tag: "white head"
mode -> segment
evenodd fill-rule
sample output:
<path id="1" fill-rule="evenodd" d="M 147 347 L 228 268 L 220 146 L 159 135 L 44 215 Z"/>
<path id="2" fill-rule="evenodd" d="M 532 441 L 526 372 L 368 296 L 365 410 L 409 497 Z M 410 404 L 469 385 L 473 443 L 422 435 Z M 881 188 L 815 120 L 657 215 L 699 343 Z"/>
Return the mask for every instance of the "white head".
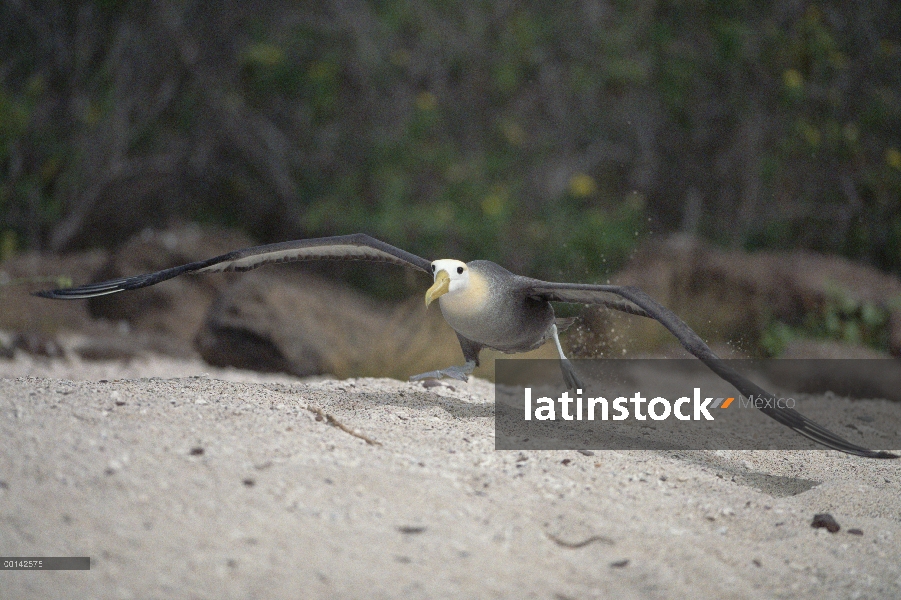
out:
<path id="1" fill-rule="evenodd" d="M 431 266 L 435 284 L 426 292 L 425 302 L 427 307 L 432 301 L 445 294 L 453 294 L 468 288 L 470 281 L 470 269 L 464 262 L 452 259 L 440 259 L 432 262 Z"/>

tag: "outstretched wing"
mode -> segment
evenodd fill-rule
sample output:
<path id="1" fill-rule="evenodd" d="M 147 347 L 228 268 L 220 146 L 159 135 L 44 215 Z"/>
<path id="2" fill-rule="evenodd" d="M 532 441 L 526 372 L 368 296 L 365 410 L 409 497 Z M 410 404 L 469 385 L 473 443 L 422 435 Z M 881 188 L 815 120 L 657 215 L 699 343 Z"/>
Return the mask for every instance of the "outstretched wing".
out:
<path id="1" fill-rule="evenodd" d="M 151 273 L 122 278 L 71 288 L 35 292 L 37 296 L 58 299 L 82 299 L 150 286 L 185 273 L 213 273 L 231 271 L 247 271 L 267 264 L 298 261 L 333 260 L 350 260 L 384 262 L 417 269 L 430 274 L 430 261 L 363 234 L 349 235 L 283 242 L 238 250 L 216 257 Z"/>
<path id="2" fill-rule="evenodd" d="M 632 302 L 619 297 L 613 290 L 619 286 L 604 285 L 546 282 L 522 278 L 529 283 L 528 294 L 546 300 L 573 303 L 601 305 L 634 315 L 652 318 L 644 309 Z"/>
<path id="3" fill-rule="evenodd" d="M 526 293 L 551 301 L 556 301 L 604 305 L 618 310 L 655 319 L 670 331 L 679 341 L 684 348 L 701 360 L 720 377 L 731 383 L 742 395 L 769 398 L 774 396 L 744 377 L 716 355 L 698 335 L 674 313 L 637 288 L 627 286 L 556 283 L 530 280 Z M 761 407 L 763 413 L 805 437 L 831 448 L 855 455 L 874 458 L 898 458 L 895 454 L 874 451 L 854 444 L 836 435 L 793 409 L 787 408 Z M 611 295 L 623 298 L 611 301 Z"/>

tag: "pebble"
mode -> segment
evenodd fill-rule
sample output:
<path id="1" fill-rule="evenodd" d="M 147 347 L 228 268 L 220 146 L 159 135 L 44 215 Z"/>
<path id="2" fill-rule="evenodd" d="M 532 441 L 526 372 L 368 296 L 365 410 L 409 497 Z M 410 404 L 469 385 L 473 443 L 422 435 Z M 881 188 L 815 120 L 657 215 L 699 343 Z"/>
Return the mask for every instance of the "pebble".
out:
<path id="1" fill-rule="evenodd" d="M 814 515 L 811 525 L 814 528 L 824 528 L 831 533 L 835 533 L 840 530 L 840 526 L 831 514 L 827 513 L 819 513 Z"/>

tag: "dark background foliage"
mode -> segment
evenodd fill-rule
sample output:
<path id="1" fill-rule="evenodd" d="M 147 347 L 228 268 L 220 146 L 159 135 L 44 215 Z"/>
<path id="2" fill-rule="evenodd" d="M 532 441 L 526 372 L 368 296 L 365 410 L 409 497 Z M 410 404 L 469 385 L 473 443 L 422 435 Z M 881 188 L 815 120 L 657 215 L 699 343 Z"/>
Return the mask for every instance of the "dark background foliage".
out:
<path id="1" fill-rule="evenodd" d="M 101 0 L 68 3 L 4 0 L 0 6 L 0 251 L 5 256 L 22 249 L 62 251 L 118 244 L 142 228 L 189 220 L 241 227 L 261 242 L 363 231 L 424 255 L 492 259 L 535 276 L 599 281 L 622 265 L 643 235 L 687 231 L 732 248 L 809 248 L 848 256 L 896 273 L 901 272 L 901 5 L 896 1 L 600 1 L 539 2 L 481 1 L 159 2 Z"/>

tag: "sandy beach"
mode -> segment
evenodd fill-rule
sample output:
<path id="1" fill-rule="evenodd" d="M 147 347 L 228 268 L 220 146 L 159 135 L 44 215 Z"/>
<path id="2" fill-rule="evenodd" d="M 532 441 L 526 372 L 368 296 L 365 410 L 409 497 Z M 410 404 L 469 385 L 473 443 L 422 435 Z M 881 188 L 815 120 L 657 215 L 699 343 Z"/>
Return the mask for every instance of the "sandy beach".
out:
<path id="1" fill-rule="evenodd" d="M 901 463 L 855 458 L 832 451 L 494 451 L 493 385 L 481 379 L 430 387 L 388 379 L 312 380 L 213 368 L 196 361 L 147 356 L 127 363 L 44 360 L 22 355 L 0 364 L 0 546 L 6 556 L 91 556 L 91 571 L 6 571 L 0 576 L 4 598 L 671 598 L 897 598 L 901 590 Z M 814 515 L 830 512 L 842 528 L 836 533 L 810 527 Z"/>
<path id="2" fill-rule="evenodd" d="M 667 599 L 901 600 L 901 27 L 901 2 L 442 2 L 438 1 L 232 2 L 105 0 L 70 2 L 0 1 L 0 600 Z M 91 568 L 30 569 L 15 558 L 84 558 Z"/>

